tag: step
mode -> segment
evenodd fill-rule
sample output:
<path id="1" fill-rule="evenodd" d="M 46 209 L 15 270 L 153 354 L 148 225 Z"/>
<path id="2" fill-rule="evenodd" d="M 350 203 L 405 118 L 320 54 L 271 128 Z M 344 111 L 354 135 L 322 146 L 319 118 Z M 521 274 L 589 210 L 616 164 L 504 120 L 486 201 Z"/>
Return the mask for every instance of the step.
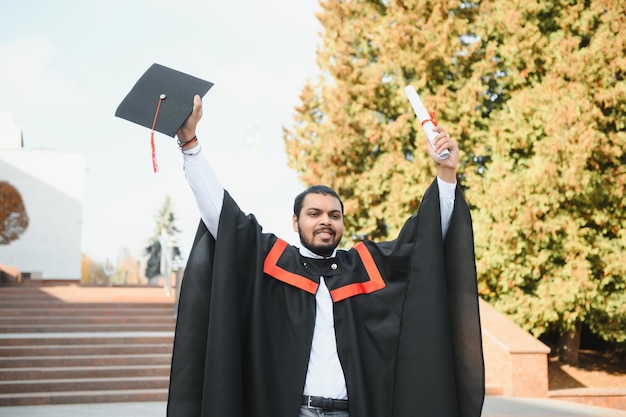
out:
<path id="1" fill-rule="evenodd" d="M 58 367 L 81 366 L 111 366 L 134 365 L 166 365 L 171 363 L 171 354 L 139 354 L 135 355 L 128 354 L 124 355 L 104 355 L 48 356 L 37 356 L 10 358 L 0 358 L 0 368 L 7 369 L 30 367 Z"/>
<path id="2" fill-rule="evenodd" d="M 44 346 L 49 344 L 62 346 L 83 345 L 114 345 L 122 343 L 137 344 L 172 344 L 174 335 L 173 331 L 165 332 L 102 332 L 98 333 L 84 332 L 62 333 L 10 333 L 0 334 L 0 346 L 4 347 L 19 346 Z"/>
<path id="3" fill-rule="evenodd" d="M 626 411 L 626 387 L 593 388 L 591 387 L 584 387 L 580 388 L 573 388 L 554 390 L 548 391 L 548 397 L 552 399 L 567 401 L 576 403 L 601 407 L 617 409 Z"/>
<path id="4" fill-rule="evenodd" d="M 157 401 L 167 401 L 168 389 L 130 389 L 128 390 L 81 391 L 75 392 L 60 392 L 53 395 L 49 393 L 0 394 L 0 406 L 40 405 L 57 404 L 99 403 L 112 402 L 134 402 Z"/>
<path id="5" fill-rule="evenodd" d="M 152 365 L 134 365 L 112 366 L 79 366 L 57 367 L 29 367 L 0 369 L 0 381 L 23 380 L 52 379 L 63 379 L 101 377 L 110 378 L 153 376 L 169 377 L 170 371 L 170 364 Z"/>
<path id="6" fill-rule="evenodd" d="M 111 306 L 94 308 L 93 306 L 87 307 L 80 306 L 68 307 L 55 306 L 23 308 L 6 308 L 4 303 L 0 309 L 0 317 L 6 318 L 13 317 L 26 317 L 49 316 L 51 314 L 76 317 L 85 314 L 96 314 L 100 316 L 126 316 L 130 317 L 138 314 L 142 316 L 173 316 L 173 310 L 172 306 L 158 307 L 134 307 L 124 306 L 126 307 Z"/>
<path id="7" fill-rule="evenodd" d="M 42 356 L 56 356 L 61 352 L 65 355 L 69 356 L 78 355 L 99 355 L 140 354 L 148 352 L 153 353 L 172 354 L 172 344 L 155 344 L 137 343 L 133 344 L 127 343 L 125 344 L 100 344 L 62 345 L 50 344 L 43 346 L 9 346 L 11 347 L 0 346 L 0 357 L 11 357 Z"/>
<path id="8" fill-rule="evenodd" d="M 166 302 L 170 300 L 171 296 L 166 295 L 164 287 L 148 286 L 119 286 L 107 287 L 103 286 L 61 283 L 57 285 L 47 285 L 43 282 L 40 283 L 45 285 L 6 286 L 2 286 L 2 294 L 13 294 L 21 296 L 39 296 L 60 299 L 77 299 L 82 300 L 86 298 L 90 301 L 97 300 L 120 300 L 131 299 L 134 301 L 159 301 Z"/>
<path id="9" fill-rule="evenodd" d="M 74 325 L 70 324 L 49 324 L 44 325 L 40 324 L 24 325 L 15 324 L 11 325 L 5 325 L 0 322 L 0 333 L 34 333 L 57 332 L 90 332 L 88 331 L 104 332 L 108 331 L 113 332 L 138 332 L 161 331 L 174 331 L 174 323 L 144 323 L 136 324 L 132 323 L 128 324 L 78 324 Z"/>
<path id="10" fill-rule="evenodd" d="M 176 319 L 173 297 L 166 298 L 162 289 L 125 288 L 93 288 L 77 286 L 48 286 L 39 288 L 13 288 L 0 290 L 0 398 L 0 414 L 3 406 L 116 402 L 166 401 L 167 397 Z"/>
<path id="11" fill-rule="evenodd" d="M 11 326 L 44 325 L 65 325 L 70 324 L 74 325 L 91 324 L 167 324 L 174 325 L 176 320 L 173 315 L 155 316 L 125 316 L 99 315 L 95 313 L 86 314 L 84 313 L 76 316 L 66 315 L 18 317 L 2 317 L 1 324 L 6 327 Z"/>
<path id="12" fill-rule="evenodd" d="M 121 308 L 170 309 L 174 309 L 174 303 L 150 302 L 139 303 L 130 301 L 126 301 L 112 302 L 108 301 L 98 302 L 77 302 L 73 301 L 69 302 L 54 299 L 36 298 L 24 299 L 20 296 L 16 296 L 4 297 L 0 296 L 0 305 L 4 309 L 21 309 L 25 308 L 46 309 L 46 308 L 55 309 L 76 308 L 96 310 L 110 308 Z"/>
<path id="13" fill-rule="evenodd" d="M 494 384 L 486 384 L 485 387 L 485 395 L 490 396 L 502 396 L 504 392 L 504 388 L 500 385 Z"/>
<path id="14" fill-rule="evenodd" d="M 168 389 L 169 377 L 142 376 L 140 377 L 128 377 L 124 378 L 112 377 L 86 378 L 64 379 L 46 379 L 31 381 L 0 381 L 0 392 L 6 394 L 41 392 L 47 392 L 51 393 L 89 390 L 87 391 L 141 389 Z"/>

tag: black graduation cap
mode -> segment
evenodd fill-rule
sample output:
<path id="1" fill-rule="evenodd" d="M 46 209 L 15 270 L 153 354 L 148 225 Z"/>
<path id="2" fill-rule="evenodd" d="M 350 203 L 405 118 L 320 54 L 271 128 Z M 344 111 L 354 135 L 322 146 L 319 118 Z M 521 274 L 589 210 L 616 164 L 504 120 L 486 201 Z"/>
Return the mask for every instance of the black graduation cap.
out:
<path id="1" fill-rule="evenodd" d="M 192 111 L 193 107 L 193 97 L 197 94 L 203 97 L 213 85 L 213 83 L 155 63 L 144 73 L 118 107 L 115 116 L 157 131 L 169 136 L 174 137 Z"/>

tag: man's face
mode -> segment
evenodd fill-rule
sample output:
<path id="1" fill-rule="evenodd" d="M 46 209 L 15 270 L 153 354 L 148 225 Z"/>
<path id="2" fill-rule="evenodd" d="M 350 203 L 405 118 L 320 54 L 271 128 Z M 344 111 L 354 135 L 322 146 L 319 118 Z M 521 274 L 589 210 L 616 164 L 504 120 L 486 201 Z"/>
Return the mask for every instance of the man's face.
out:
<path id="1" fill-rule="evenodd" d="M 324 195 L 316 193 L 310 193 L 305 196 L 300 213 L 299 220 L 294 214 L 293 219 L 293 225 L 294 231 L 299 232 L 301 244 L 313 252 L 321 256 L 330 256 L 339 243 L 342 237 L 344 229 L 343 218 L 340 201 L 336 198 L 330 195 Z"/>

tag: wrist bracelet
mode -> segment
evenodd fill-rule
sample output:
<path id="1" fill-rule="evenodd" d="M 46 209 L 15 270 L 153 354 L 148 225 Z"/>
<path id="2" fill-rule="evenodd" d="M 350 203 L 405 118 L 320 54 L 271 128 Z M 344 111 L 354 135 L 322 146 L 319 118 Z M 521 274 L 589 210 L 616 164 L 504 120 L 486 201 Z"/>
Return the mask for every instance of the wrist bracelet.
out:
<path id="1" fill-rule="evenodd" d="M 194 137 L 193 137 L 187 141 L 183 142 L 182 143 L 179 139 L 177 142 L 178 145 L 181 150 L 187 145 L 196 141 L 197 141 L 197 137 L 195 134 Z"/>

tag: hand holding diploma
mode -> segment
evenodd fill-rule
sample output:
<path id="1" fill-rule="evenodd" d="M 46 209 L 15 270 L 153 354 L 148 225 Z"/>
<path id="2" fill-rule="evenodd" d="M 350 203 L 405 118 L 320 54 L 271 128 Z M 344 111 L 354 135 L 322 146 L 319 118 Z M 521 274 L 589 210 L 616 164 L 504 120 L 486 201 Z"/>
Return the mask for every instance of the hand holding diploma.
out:
<path id="1" fill-rule="evenodd" d="M 404 90 L 423 128 L 425 134 L 428 140 L 428 153 L 435 163 L 437 167 L 437 176 L 442 180 L 449 183 L 456 183 L 456 170 L 460 159 L 458 144 L 446 133 L 442 127 L 437 125 L 432 116 L 426 109 L 414 88 L 409 85 Z"/>
<path id="2" fill-rule="evenodd" d="M 418 94 L 413 86 L 409 85 L 404 90 L 411 105 L 423 128 L 425 134 L 431 145 L 435 145 L 434 141 L 437 134 L 433 129 L 436 125 L 430 114 L 426 109 Z M 438 154 L 439 159 L 447 159 L 450 154 L 447 149 Z"/>

